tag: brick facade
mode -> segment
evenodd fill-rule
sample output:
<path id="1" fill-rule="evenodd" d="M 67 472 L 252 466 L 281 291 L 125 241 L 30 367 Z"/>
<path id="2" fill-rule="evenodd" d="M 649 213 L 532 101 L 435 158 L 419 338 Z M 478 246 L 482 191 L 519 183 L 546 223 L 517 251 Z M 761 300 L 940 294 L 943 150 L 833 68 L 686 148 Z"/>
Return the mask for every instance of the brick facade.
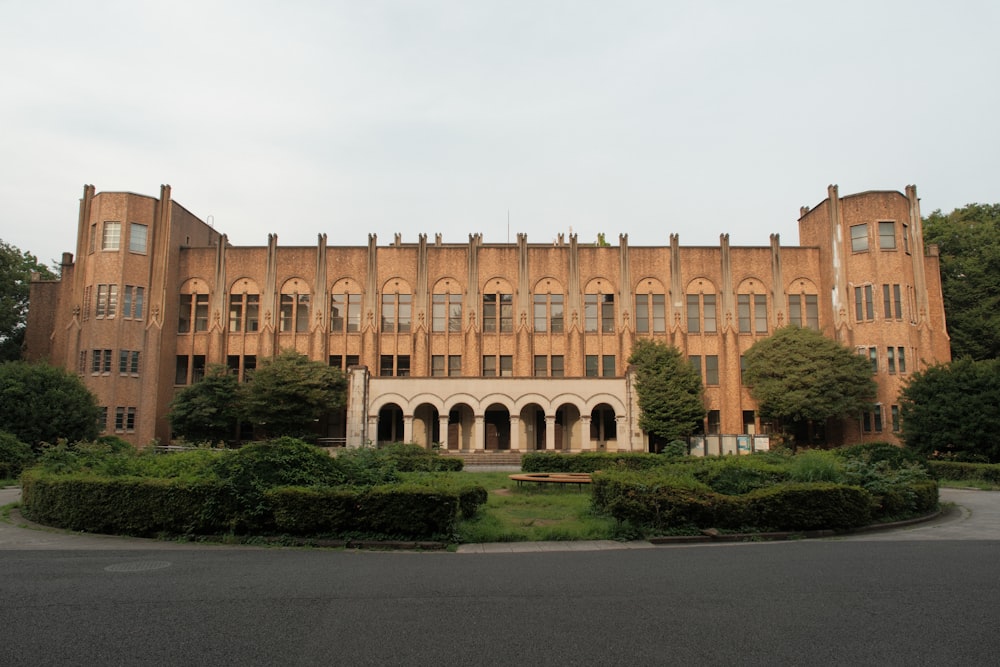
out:
<path id="1" fill-rule="evenodd" d="M 372 234 L 366 246 L 330 246 L 324 233 L 313 247 L 282 247 L 272 234 L 264 247 L 238 247 L 172 200 L 168 185 L 157 198 L 121 192 L 98 192 L 86 185 L 81 203 L 75 259 L 66 253 L 61 281 L 33 282 L 26 353 L 77 371 L 107 409 L 106 429 L 139 444 L 169 440 L 168 406 L 176 390 L 196 380 L 208 364 L 227 364 L 244 378 L 261 359 L 288 347 L 351 372 L 348 409 L 319 423 L 320 434 L 356 445 L 379 440 L 405 440 L 463 450 L 495 449 L 646 450 L 650 441 L 640 430 L 627 360 L 636 338 L 649 337 L 677 346 L 700 367 L 706 386 L 706 433 L 738 434 L 767 432 L 740 377 L 740 356 L 756 341 L 790 322 L 814 327 L 871 358 L 879 388 L 878 410 L 861 420 L 827 424 L 828 443 L 895 439 L 897 395 L 911 372 L 949 358 L 936 248 L 924 249 L 916 188 L 839 196 L 835 185 L 818 207 L 800 210 L 800 246 L 782 246 L 774 234 L 766 246 L 734 247 L 723 234 L 717 247 L 681 247 L 675 234 L 665 246 L 631 247 L 624 233 L 615 245 L 581 244 L 573 234 L 549 243 L 531 243 L 521 234 L 514 243 L 486 244 L 477 233 L 461 244 L 426 239 L 380 245 Z"/>

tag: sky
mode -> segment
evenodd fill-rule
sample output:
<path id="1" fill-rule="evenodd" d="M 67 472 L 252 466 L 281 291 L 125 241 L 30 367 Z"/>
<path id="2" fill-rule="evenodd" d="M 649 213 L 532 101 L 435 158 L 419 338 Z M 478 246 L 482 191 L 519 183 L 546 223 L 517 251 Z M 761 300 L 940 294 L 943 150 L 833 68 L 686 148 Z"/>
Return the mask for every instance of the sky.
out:
<path id="1" fill-rule="evenodd" d="M 386 246 L 398 232 L 406 243 L 441 233 L 445 243 L 467 242 L 469 233 L 482 233 L 485 243 L 513 242 L 522 231 L 531 243 L 551 243 L 559 233 L 576 233 L 581 243 L 628 234 L 630 245 L 666 245 L 674 232 L 682 245 L 717 245 L 725 232 L 733 245 L 768 245 L 770 233 L 780 233 L 782 245 L 797 245 L 799 206 L 816 206 L 837 183 L 841 194 L 917 186 L 923 213 L 1000 200 L 1000 2 L 990 1 L 878 0 L 827 2 L 454 0 L 377 1 L 0 0 L 0 238 L 48 264 L 74 248 L 82 186 L 158 196 L 160 184 L 171 184 L 174 200 L 227 235 L 234 245 L 266 245 L 268 233 L 277 233 L 279 245 L 314 245 L 322 232 L 330 245 L 365 245 L 371 232 Z"/>

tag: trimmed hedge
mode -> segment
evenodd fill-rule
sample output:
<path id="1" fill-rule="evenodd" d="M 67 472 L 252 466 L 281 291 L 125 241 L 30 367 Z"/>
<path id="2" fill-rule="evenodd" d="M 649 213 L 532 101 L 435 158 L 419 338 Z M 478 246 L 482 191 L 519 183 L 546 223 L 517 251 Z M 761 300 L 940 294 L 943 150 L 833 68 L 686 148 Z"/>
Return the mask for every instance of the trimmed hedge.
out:
<path id="1" fill-rule="evenodd" d="M 394 443 L 378 448 L 378 453 L 394 463 L 396 468 L 400 472 L 420 472 L 459 471 L 463 470 L 464 460 L 459 457 L 448 457 L 440 455 L 436 450 L 428 450 L 417 444 Z"/>
<path id="2" fill-rule="evenodd" d="M 828 529 L 843 530 L 860 527 L 870 523 L 872 516 L 872 496 L 862 488 L 826 482 L 786 484 L 758 490 L 744 496 L 745 506 L 744 519 L 747 524 L 774 530 L 807 530 Z"/>
<path id="3" fill-rule="evenodd" d="M 972 463 L 930 460 L 926 463 L 933 478 L 940 480 L 954 480 L 979 481 L 994 484 L 1000 484 L 1000 464 Z"/>
<path id="4" fill-rule="evenodd" d="M 536 453 L 523 454 L 521 465 L 523 472 L 585 472 L 590 473 L 600 470 L 649 470 L 676 463 L 676 459 L 655 454 L 636 452 L 620 453 L 598 452 L 587 452 L 571 454 L 551 453 Z"/>

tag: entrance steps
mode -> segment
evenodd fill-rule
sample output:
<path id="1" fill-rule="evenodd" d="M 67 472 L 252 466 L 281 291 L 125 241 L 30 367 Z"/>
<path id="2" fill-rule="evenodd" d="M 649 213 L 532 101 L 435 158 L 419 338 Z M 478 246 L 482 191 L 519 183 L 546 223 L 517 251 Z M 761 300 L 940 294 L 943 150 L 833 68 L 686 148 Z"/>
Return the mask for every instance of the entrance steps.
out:
<path id="1" fill-rule="evenodd" d="M 466 466 L 490 465 L 521 466 L 522 452 L 480 450 L 471 452 L 442 450 L 440 453 L 445 456 L 452 456 L 462 458 Z"/>

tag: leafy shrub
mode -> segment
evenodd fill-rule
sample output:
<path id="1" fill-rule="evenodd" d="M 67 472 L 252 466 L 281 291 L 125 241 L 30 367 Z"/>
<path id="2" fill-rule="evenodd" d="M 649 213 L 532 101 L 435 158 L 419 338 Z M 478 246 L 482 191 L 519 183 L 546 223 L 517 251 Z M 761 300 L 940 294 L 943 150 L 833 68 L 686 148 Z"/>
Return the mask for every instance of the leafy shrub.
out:
<path id="1" fill-rule="evenodd" d="M 754 491 L 745 497 L 746 506 L 744 520 L 750 524 L 761 528 L 783 530 L 849 529 L 866 525 L 871 521 L 872 498 L 866 491 L 858 487 L 823 482 L 819 483 L 791 483 Z"/>
<path id="2" fill-rule="evenodd" d="M 783 466 L 776 465 L 763 458 L 739 456 L 741 457 L 732 457 L 700 459 L 697 466 L 692 470 L 693 477 L 706 484 L 715 492 L 726 495 L 740 495 L 756 489 L 773 485 L 788 480 L 787 464 Z"/>
<path id="3" fill-rule="evenodd" d="M 459 471 L 463 469 L 464 461 L 458 457 L 442 457 L 437 451 L 425 449 L 421 445 L 400 443 L 394 443 L 382 447 L 377 450 L 381 456 L 385 457 L 394 463 L 397 470 L 401 472 L 430 471 Z"/>
<path id="4" fill-rule="evenodd" d="M 713 505 L 716 496 L 707 485 L 691 478 L 644 472 L 629 472 L 602 472 L 594 475 L 592 483 L 592 505 L 595 511 L 609 515 L 617 520 L 655 529 L 664 529 L 682 526 L 713 526 L 715 513 Z"/>
<path id="5" fill-rule="evenodd" d="M 523 472 L 594 472 L 598 470 L 646 470 L 672 464 L 673 460 L 669 457 L 646 453 L 635 453 L 587 452 L 575 454 L 569 454 L 533 452 L 523 455 L 521 464 Z"/>
<path id="6" fill-rule="evenodd" d="M 937 484 L 930 479 L 924 467 L 918 463 L 904 463 L 895 467 L 887 457 L 872 463 L 861 458 L 846 461 L 844 465 L 844 481 L 862 487 L 874 497 L 874 515 L 877 519 L 911 514 L 929 510 L 936 506 Z M 927 507 L 921 491 L 929 481 L 934 487 L 935 500 L 931 507 Z"/>
<path id="7" fill-rule="evenodd" d="M 993 484 L 1000 484 L 1000 464 L 991 464 L 932 460 L 927 462 L 930 474 L 934 479 L 943 480 L 959 480 L 978 481 Z"/>
<path id="8" fill-rule="evenodd" d="M 30 445 L 21 441 L 14 435 L 0 430 L 0 479 L 14 479 L 30 464 L 34 457 L 33 451 Z"/>
<path id="9" fill-rule="evenodd" d="M 830 452 L 818 450 L 805 450 L 789 460 L 790 468 L 789 472 L 791 480 L 798 482 L 840 482 L 844 477 L 837 457 Z"/>

